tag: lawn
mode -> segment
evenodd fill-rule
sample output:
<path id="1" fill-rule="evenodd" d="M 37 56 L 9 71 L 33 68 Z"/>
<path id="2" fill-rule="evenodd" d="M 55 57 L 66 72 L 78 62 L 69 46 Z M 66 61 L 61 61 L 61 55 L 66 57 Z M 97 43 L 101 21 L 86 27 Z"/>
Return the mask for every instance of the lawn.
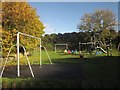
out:
<path id="1" fill-rule="evenodd" d="M 56 53 L 52 51 L 50 51 L 48 52 L 53 63 L 53 64 L 57 64 L 68 63 L 77 64 L 79 63 L 82 67 L 84 72 L 83 72 L 85 76 L 85 79 L 81 80 L 69 80 L 53 79 L 49 78 L 49 79 L 29 78 L 2 78 L 2 81 L 8 83 L 8 88 L 13 87 L 11 84 L 13 82 L 17 82 L 16 85 L 16 87 L 21 87 L 21 82 L 23 83 L 24 81 L 25 85 L 22 85 L 22 87 L 31 88 L 35 87 L 36 88 L 119 88 L 120 81 L 119 80 L 119 68 L 118 70 L 119 64 L 119 55 L 117 51 L 115 50 L 113 50 L 113 56 L 108 56 L 104 54 L 100 55 L 91 55 L 87 53 L 84 58 L 79 58 L 79 55 L 68 55 L 64 54 Z M 44 51 L 42 51 L 42 64 L 49 64 L 48 58 L 47 57 Z M 38 59 L 40 54 L 36 53 L 36 57 L 30 57 L 29 56 L 31 64 L 33 61 L 31 60 L 35 60 L 37 56 Z M 21 64 L 25 64 L 22 62 L 25 61 L 25 58 L 23 58 Z M 15 65 L 15 63 L 10 63 L 13 65 Z M 38 62 L 36 64 L 40 62 L 38 60 Z"/>

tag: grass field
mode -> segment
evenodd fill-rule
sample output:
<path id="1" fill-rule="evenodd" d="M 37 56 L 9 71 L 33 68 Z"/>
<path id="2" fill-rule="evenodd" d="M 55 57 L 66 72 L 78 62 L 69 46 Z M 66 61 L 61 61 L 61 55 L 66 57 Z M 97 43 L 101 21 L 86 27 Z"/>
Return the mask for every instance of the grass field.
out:
<path id="1" fill-rule="evenodd" d="M 53 63 L 54 64 L 59 63 L 71 63 L 75 64 L 76 63 L 80 63 L 84 71 L 85 79 L 86 80 L 53 80 L 49 79 L 49 80 L 44 79 L 42 80 L 38 78 L 2 78 L 3 82 L 7 82 L 9 83 L 8 87 L 12 87 L 10 85 L 10 83 L 16 81 L 17 83 L 17 87 L 21 86 L 20 85 L 20 82 L 26 82 L 26 86 L 25 87 L 27 88 L 31 86 L 31 88 L 33 87 L 40 88 L 119 88 L 120 81 L 119 78 L 119 54 L 120 52 L 118 52 L 115 50 L 113 50 L 113 55 L 111 56 L 107 56 L 106 54 L 96 55 L 91 55 L 87 53 L 86 53 L 84 58 L 80 58 L 79 55 L 67 55 L 63 54 L 55 53 L 52 51 L 50 51 L 48 52 Z M 42 50 L 42 63 L 45 64 L 49 64 L 48 58 L 47 57 L 44 50 L 43 52 Z M 36 57 L 39 58 L 39 54 L 37 52 L 34 57 L 29 57 L 31 62 L 36 59 Z M 23 58 L 21 62 L 21 64 L 24 64 L 25 58 Z M 15 65 L 15 63 L 10 63 L 13 65 Z M 31 83 L 32 81 L 32 86 L 31 85 L 30 81 Z"/>

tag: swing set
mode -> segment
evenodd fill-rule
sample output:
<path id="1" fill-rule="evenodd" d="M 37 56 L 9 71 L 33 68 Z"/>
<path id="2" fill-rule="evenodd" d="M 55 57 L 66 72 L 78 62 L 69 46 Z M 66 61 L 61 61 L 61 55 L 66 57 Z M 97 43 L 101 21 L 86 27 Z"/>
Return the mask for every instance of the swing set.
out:
<path id="1" fill-rule="evenodd" d="M 94 42 L 80 43 L 79 41 L 79 49 L 80 53 L 84 53 L 82 52 L 87 53 L 88 51 L 91 55 L 93 51 L 98 49 L 104 53 L 106 53 L 108 52 L 101 47 L 102 46 L 102 42 L 100 41 L 98 42 Z"/>
<path id="2" fill-rule="evenodd" d="M 45 47 L 41 45 L 41 38 L 37 37 L 27 34 L 19 32 L 17 34 L 17 44 L 16 44 L 12 46 L 11 47 L 9 50 L 8 54 L 5 60 L 4 64 L 2 68 L 2 70 L 0 74 L 0 76 L 1 78 L 5 69 L 6 64 L 8 61 L 11 51 L 13 48 L 14 47 L 18 46 L 17 47 L 17 75 L 19 78 L 20 74 L 20 46 L 22 47 L 25 53 L 25 57 L 26 57 L 29 68 L 31 73 L 32 77 L 34 77 L 34 74 L 29 60 L 25 46 L 24 46 L 21 44 L 20 43 L 20 35 L 27 36 L 25 37 L 33 38 L 39 40 L 39 53 L 40 51 L 39 56 L 39 61 L 40 63 L 39 64 L 41 67 L 42 63 L 42 54 L 41 56 L 42 52 L 41 48 L 45 48 L 44 49 L 48 57 L 50 64 L 52 64 L 52 62 L 46 48 Z"/>
<path id="3" fill-rule="evenodd" d="M 55 53 L 60 52 L 64 52 L 64 50 L 68 50 L 68 45 L 66 44 L 55 44 Z"/>

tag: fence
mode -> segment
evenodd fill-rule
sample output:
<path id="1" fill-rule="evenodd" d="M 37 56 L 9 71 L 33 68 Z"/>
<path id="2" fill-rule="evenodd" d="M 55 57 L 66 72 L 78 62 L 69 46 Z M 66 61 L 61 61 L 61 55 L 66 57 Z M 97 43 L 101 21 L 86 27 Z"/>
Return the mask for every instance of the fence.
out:
<path id="1" fill-rule="evenodd" d="M 12 88 L 10 89 L 14 88 L 12 89 L 17 88 L 29 88 L 27 87 L 32 88 L 33 88 L 33 84 L 34 85 L 32 82 L 28 83 L 27 83 L 24 81 L 19 82 L 15 81 L 10 82 L 4 81 L 2 83 L 2 90 L 6 90 L 8 88 Z"/>
<path id="2" fill-rule="evenodd" d="M 3 80 L 2 85 L 2 90 L 7 90 L 9 87 L 9 89 L 13 89 L 14 90 L 14 89 L 19 88 L 21 90 L 24 88 L 120 88 L 119 85 L 119 83 L 112 84 L 103 82 L 96 81 L 90 82 L 92 81 L 77 80 L 79 81 L 75 80 L 71 80 L 73 81 L 69 80 L 68 81 L 66 80 L 62 80 L 58 81 L 60 80 L 56 81 L 58 80 L 48 81 L 50 80 L 46 81 L 47 80 L 43 81 L 45 80 L 41 81 L 42 80 L 38 81 L 40 80 L 35 81 L 37 80 L 33 81 L 23 81 L 25 80 L 18 82 L 19 81 L 14 81 L 8 82 Z"/>

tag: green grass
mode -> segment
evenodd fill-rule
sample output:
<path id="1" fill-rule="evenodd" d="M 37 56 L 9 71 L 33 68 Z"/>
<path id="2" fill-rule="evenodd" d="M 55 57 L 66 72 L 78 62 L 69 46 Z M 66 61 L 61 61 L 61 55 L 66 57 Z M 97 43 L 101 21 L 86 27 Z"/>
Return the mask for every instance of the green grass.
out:
<path id="1" fill-rule="evenodd" d="M 98 84 L 99 82 L 103 84 L 105 88 L 106 87 L 112 87 L 116 85 L 118 86 L 120 85 L 117 85 L 119 81 L 119 72 L 118 74 L 119 70 L 119 61 L 118 57 L 100 57 L 96 58 L 91 58 L 85 61 L 81 62 L 83 68 L 85 72 L 86 77 L 86 81 L 90 82 L 88 83 L 93 82 L 90 84 L 94 83 L 92 84 Z"/>
<path id="2" fill-rule="evenodd" d="M 55 63 L 57 59 L 57 61 L 60 60 L 61 60 L 63 63 L 66 58 L 68 59 L 77 58 L 79 59 L 79 57 L 80 59 L 79 54 L 75 55 L 63 54 L 64 53 L 59 54 L 61 53 L 56 53 L 53 51 L 48 51 L 50 58 L 54 63 L 55 60 Z M 32 54 L 33 55 L 28 57 L 31 64 L 39 64 L 40 62 L 40 53 L 37 49 L 37 51 L 33 51 Z M 84 58 L 90 58 L 103 56 L 107 56 L 108 55 L 104 53 L 96 55 L 94 51 L 92 54 L 92 55 L 88 53 L 82 53 L 84 56 Z M 41 56 L 42 60 L 42 64 L 49 64 L 50 63 L 47 55 L 45 51 L 43 49 L 41 53 L 42 53 L 42 58 Z M 22 56 L 22 58 L 20 58 L 20 64 L 23 65 L 27 64 L 27 60 L 25 56 Z M 112 56 L 119 56 L 120 54 L 120 52 L 116 51 L 118 50 L 113 49 L 112 52 Z M 17 64 L 17 60 L 13 60 L 8 63 L 6 64 L 9 65 L 16 65 Z M 74 63 L 74 60 L 69 61 L 72 63 Z"/>
<path id="3" fill-rule="evenodd" d="M 91 88 L 89 87 L 96 88 L 119 88 L 120 81 L 119 80 L 119 54 L 120 52 L 118 52 L 115 50 L 113 50 L 112 54 L 114 55 L 112 56 L 107 56 L 106 54 L 96 55 L 91 55 L 87 53 L 86 53 L 84 58 L 79 58 L 79 55 L 67 55 L 56 53 L 55 53 L 52 51 L 50 51 L 48 52 L 53 63 L 80 63 L 83 69 L 85 77 L 85 80 L 56 80 L 46 79 L 48 80 L 43 79 L 43 80 L 36 78 L 3 78 L 3 81 L 7 81 L 9 84 L 9 88 L 11 82 L 16 81 L 18 83 L 17 86 L 18 87 L 20 86 L 20 82 L 26 81 L 25 82 L 27 83 L 26 87 L 28 87 L 30 86 L 30 82 L 33 82 L 33 85 L 30 87 L 36 87 L 36 88 L 40 87 L 43 88 L 47 87 L 56 88 L 80 88 Z M 48 58 L 47 57 L 44 50 L 43 52 L 42 50 L 42 63 L 45 64 L 49 64 Z M 32 57 L 29 57 L 31 62 L 33 62 L 31 61 L 37 58 L 30 56 Z M 39 54 L 37 53 L 34 55 L 39 58 Z M 21 59 L 24 61 L 25 58 Z"/>

